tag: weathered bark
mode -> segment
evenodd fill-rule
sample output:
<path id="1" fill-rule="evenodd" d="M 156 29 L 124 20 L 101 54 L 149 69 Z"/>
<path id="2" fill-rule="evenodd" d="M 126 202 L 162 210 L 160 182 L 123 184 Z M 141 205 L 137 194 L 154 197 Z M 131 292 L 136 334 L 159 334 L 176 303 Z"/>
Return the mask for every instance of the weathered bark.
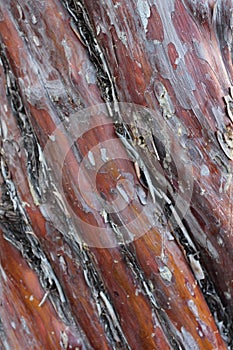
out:
<path id="1" fill-rule="evenodd" d="M 232 82 L 232 1 L 201 1 L 171 0 L 154 2 L 125 0 L 118 2 L 107 0 L 99 2 L 50 0 L 46 2 L 1 0 L 0 5 L 1 58 L 1 180 L 0 329 L 0 344 L 3 349 L 211 349 L 224 349 L 232 346 L 232 204 L 233 117 L 232 112 L 233 94 L 230 89 Z"/>

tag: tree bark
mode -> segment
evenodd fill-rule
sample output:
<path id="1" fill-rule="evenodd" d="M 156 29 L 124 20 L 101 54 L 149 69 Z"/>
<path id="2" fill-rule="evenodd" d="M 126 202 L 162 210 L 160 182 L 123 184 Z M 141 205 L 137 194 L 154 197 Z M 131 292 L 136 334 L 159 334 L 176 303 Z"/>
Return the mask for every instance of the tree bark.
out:
<path id="1" fill-rule="evenodd" d="M 232 0 L 216 1 L 199 1 L 179 0 L 157 1 L 105 0 L 97 2 L 69 0 L 27 1 L 1 0 L 0 5 L 1 60 L 0 71 L 1 120 L 0 291 L 0 349 L 231 349 L 233 336 L 232 319 L 233 308 L 232 295 L 232 221 L 233 99 L 232 76 Z"/>

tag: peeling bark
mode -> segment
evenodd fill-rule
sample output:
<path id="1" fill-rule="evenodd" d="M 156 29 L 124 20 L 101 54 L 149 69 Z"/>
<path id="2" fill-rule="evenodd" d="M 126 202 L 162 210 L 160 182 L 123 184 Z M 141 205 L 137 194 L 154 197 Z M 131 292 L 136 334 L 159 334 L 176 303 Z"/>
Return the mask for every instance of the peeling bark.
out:
<path id="1" fill-rule="evenodd" d="M 1 229 L 0 280 L 0 345 L 2 349 L 224 349 L 232 347 L 232 204 L 232 121 L 232 1 L 199 1 L 173 0 L 152 2 L 124 0 L 120 2 L 109 0 L 98 2 L 69 0 L 65 1 L 51 0 L 46 2 L 18 0 L 0 1 L 1 64 L 0 68 L 1 124 L 1 182 L 0 225 Z"/>

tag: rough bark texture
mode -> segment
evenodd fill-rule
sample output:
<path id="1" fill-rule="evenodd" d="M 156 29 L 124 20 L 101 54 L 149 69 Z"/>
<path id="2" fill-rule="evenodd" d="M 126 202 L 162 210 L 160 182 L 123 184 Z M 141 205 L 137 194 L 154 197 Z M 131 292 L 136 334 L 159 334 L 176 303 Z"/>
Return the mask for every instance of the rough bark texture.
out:
<path id="1" fill-rule="evenodd" d="M 211 349 L 231 349 L 233 336 L 232 321 L 233 306 L 232 291 L 232 220 L 233 101 L 232 76 L 232 0 L 207 1 L 175 0 L 160 1 L 106 0 L 99 1 L 53 0 L 44 1 L 0 0 L 1 61 L 0 70 L 1 125 L 0 282 L 0 349 L 7 349 Z"/>

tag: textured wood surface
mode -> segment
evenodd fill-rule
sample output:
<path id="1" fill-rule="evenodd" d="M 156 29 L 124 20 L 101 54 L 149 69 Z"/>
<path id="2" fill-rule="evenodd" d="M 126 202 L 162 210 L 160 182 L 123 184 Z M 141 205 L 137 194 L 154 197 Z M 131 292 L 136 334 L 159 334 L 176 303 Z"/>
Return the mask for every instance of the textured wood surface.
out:
<path id="1" fill-rule="evenodd" d="M 0 6 L 1 59 L 0 72 L 1 123 L 0 284 L 0 349 L 227 349 L 232 347 L 232 280 L 232 162 L 233 158 L 232 73 L 232 1 L 190 1 L 186 0 L 150 1 L 66 1 L 50 0 L 46 2 L 1 0 Z"/>

